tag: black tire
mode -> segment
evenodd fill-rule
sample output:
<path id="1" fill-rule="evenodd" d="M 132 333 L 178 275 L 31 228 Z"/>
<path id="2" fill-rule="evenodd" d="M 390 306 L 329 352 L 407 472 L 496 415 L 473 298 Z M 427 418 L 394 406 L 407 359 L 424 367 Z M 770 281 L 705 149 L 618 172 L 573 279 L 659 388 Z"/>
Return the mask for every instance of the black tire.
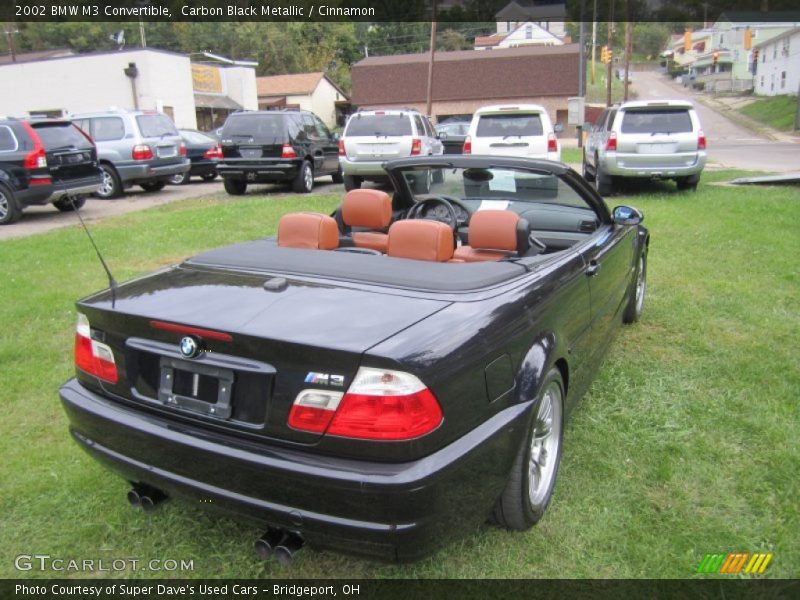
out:
<path id="1" fill-rule="evenodd" d="M 562 376 L 558 368 L 553 367 L 545 374 L 534 408 L 528 429 L 511 471 L 509 479 L 503 492 L 496 502 L 492 515 L 492 520 L 502 527 L 514 530 L 526 530 L 533 526 L 542 518 L 551 498 L 556 479 L 561 456 L 564 417 L 564 388 Z M 537 482 L 530 477 L 536 469 L 541 477 L 543 467 L 548 477 Z M 546 409 L 548 405 L 552 408 L 549 413 L 550 421 L 548 425 Z M 550 434 L 545 436 L 540 435 L 549 428 Z M 548 440 L 540 447 L 537 445 L 544 439 Z M 534 445 L 538 447 L 534 458 Z M 549 444 L 546 450 L 544 444 Z"/>
<path id="2" fill-rule="evenodd" d="M 362 178 L 355 176 L 344 175 L 343 178 L 344 186 L 346 191 L 350 191 L 356 189 L 360 189 L 362 184 Z"/>
<path id="3" fill-rule="evenodd" d="M 104 199 L 112 199 L 120 197 L 123 191 L 123 187 L 119 176 L 115 168 L 111 165 L 107 163 L 101 163 L 100 167 L 103 172 L 103 181 L 99 189 L 94 195 L 99 198 Z"/>
<path id="4" fill-rule="evenodd" d="M 590 169 L 586 161 L 586 158 L 584 154 L 582 162 L 582 174 L 585 180 L 589 182 L 594 182 L 595 178 L 594 173 Z"/>
<path id="5" fill-rule="evenodd" d="M 312 192 L 314 179 L 313 168 L 309 161 L 304 161 L 301 166 L 295 178 L 292 183 L 292 190 L 296 193 L 308 193 Z"/>
<path id="6" fill-rule="evenodd" d="M 66 212 L 70 212 L 82 208 L 86 201 L 85 196 L 74 196 L 71 201 L 69 197 L 64 197 L 52 203 L 59 211 Z"/>
<path id="7" fill-rule="evenodd" d="M 173 185 L 184 185 L 190 183 L 190 176 L 188 172 L 184 173 L 176 174 L 169 178 L 169 183 Z"/>
<path id="8" fill-rule="evenodd" d="M 344 179 L 344 178 L 341 167 L 339 167 L 339 168 L 336 172 L 331 175 L 332 182 L 335 184 L 342 184 Z"/>
<path id="9" fill-rule="evenodd" d="M 154 182 L 149 182 L 140 184 L 142 189 L 147 192 L 155 192 L 164 189 L 166 185 L 166 181 L 156 181 Z"/>
<path id="10" fill-rule="evenodd" d="M 19 220 L 22 214 L 22 209 L 13 192 L 6 186 L 0 183 L 0 225 L 7 225 Z"/>
<path id="11" fill-rule="evenodd" d="M 247 188 L 247 184 L 245 181 L 233 179 L 224 178 L 224 189 L 228 194 L 237 196 L 245 194 Z"/>
<path id="12" fill-rule="evenodd" d="M 642 314 L 646 291 L 647 257 L 646 251 L 643 251 L 639 258 L 635 278 L 632 287 L 629 293 L 629 299 L 623 314 L 623 322 L 627 324 L 633 323 L 639 321 Z"/>
<path id="13" fill-rule="evenodd" d="M 677 189 L 681 191 L 696 191 L 700 178 L 700 174 L 686 177 L 683 177 L 676 179 Z"/>
<path id="14" fill-rule="evenodd" d="M 202 180 L 205 182 L 209 182 L 215 180 L 217 177 L 217 173 L 209 173 L 202 176 Z"/>
<path id="15" fill-rule="evenodd" d="M 600 166 L 599 162 L 596 162 L 595 167 L 595 186 L 598 193 L 604 197 L 609 196 L 613 194 L 613 177 L 605 173 Z"/>

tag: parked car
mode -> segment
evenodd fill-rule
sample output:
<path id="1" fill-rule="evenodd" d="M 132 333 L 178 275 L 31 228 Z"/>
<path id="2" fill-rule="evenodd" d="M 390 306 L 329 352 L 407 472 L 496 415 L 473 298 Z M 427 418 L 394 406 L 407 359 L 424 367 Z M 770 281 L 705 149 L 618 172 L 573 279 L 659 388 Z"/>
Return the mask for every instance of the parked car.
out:
<path id="1" fill-rule="evenodd" d="M 437 135 L 442 142 L 444 149 L 444 154 L 462 154 L 464 142 L 466 139 L 471 120 L 451 120 L 437 124 L 436 129 Z"/>
<path id="2" fill-rule="evenodd" d="M 172 176 L 169 182 L 176 185 L 187 184 L 192 176 L 199 176 L 205 181 L 213 181 L 217 176 L 217 165 L 222 157 L 222 152 L 217 140 L 206 134 L 196 130 L 186 129 L 178 130 L 186 147 L 186 154 L 190 161 L 190 171 L 183 173 L 179 173 Z"/>
<path id="3" fill-rule="evenodd" d="M 583 152 L 583 173 L 588 180 L 595 182 L 598 191 L 602 196 L 612 194 L 619 179 L 636 178 L 674 179 L 681 190 L 695 190 L 706 162 L 706 139 L 697 114 L 691 102 L 680 100 L 635 101 L 608 108 L 601 115 L 587 137 Z"/>
<path id="4" fill-rule="evenodd" d="M 73 121 L 92 137 L 96 145 L 101 168 L 103 172 L 103 181 L 96 195 L 104 200 L 120 197 L 125 189 L 138 185 L 147 191 L 161 190 L 174 175 L 187 173 L 191 164 L 186 155 L 186 148 L 172 120 L 165 114 L 155 111 L 143 111 L 115 110 L 74 115 Z"/>
<path id="5" fill-rule="evenodd" d="M 522 104 L 518 105 L 496 105 L 479 108 L 473 116 L 463 148 L 463 154 L 475 154 L 512 156 L 553 160 L 560 161 L 560 148 L 553 125 L 545 108 L 534 104 Z"/>
<path id="6" fill-rule="evenodd" d="M 76 376 L 59 390 L 73 439 L 86 451 L 133 484 L 128 501 L 147 510 L 176 493 L 256 518 L 267 530 L 257 544 L 260 553 L 286 559 L 304 543 L 394 560 L 415 558 L 492 517 L 513 531 L 527 529 L 543 517 L 556 482 L 566 417 L 592 381 L 619 323 L 637 321 L 644 306 L 649 235 L 638 210 L 623 205 L 611 211 L 592 187 L 568 166 L 550 161 L 486 156 L 434 156 L 399 159 L 386 164 L 395 196 L 374 188 L 349 191 L 335 214 L 293 213 L 280 218 L 276 238 L 264 238 L 206 252 L 176 266 L 79 300 L 75 348 Z M 413 192 L 420 171 L 442 172 L 427 194 Z M 386 253 L 370 246 L 383 236 Z"/>
<path id="7" fill-rule="evenodd" d="M 249 183 L 290 183 L 296 193 L 308 193 L 312 191 L 315 177 L 330 175 L 335 183 L 342 183 L 342 177 L 339 163 L 337 138 L 313 112 L 297 110 L 281 110 L 277 111 L 242 111 L 231 114 L 223 126 L 220 139 L 223 157 L 217 168 L 224 181 L 225 189 L 229 194 L 238 195 L 244 194 Z"/>
<path id="8" fill-rule="evenodd" d="M 68 120 L 20 120 L 12 119 L 0 119 L 0 225 L 10 224 L 20 219 L 24 207 L 52 203 L 59 211 L 69 211 L 81 207 L 85 202 L 85 195 L 97 190 L 102 181 L 102 173 L 98 166 L 96 149 L 91 139 Z"/>
<path id="9" fill-rule="evenodd" d="M 444 154 L 444 146 L 438 138 L 428 117 L 413 109 L 360 110 L 349 117 L 339 144 L 339 151 L 346 190 L 358 189 L 364 181 L 388 182 L 388 175 L 382 166 L 385 161 L 402 157 L 436 155 Z"/>

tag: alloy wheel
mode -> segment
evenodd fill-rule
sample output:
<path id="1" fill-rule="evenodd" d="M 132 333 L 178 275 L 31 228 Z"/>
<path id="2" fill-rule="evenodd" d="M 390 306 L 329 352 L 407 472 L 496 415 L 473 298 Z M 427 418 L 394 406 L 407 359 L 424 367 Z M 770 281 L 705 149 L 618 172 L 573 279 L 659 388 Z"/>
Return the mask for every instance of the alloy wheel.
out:
<path id="1" fill-rule="evenodd" d="M 534 430 L 531 439 L 530 457 L 528 468 L 528 494 L 531 505 L 537 507 L 543 504 L 546 500 L 555 478 L 561 439 L 562 417 L 562 399 L 561 389 L 558 383 L 554 381 L 549 384 L 540 403 L 534 423 Z"/>

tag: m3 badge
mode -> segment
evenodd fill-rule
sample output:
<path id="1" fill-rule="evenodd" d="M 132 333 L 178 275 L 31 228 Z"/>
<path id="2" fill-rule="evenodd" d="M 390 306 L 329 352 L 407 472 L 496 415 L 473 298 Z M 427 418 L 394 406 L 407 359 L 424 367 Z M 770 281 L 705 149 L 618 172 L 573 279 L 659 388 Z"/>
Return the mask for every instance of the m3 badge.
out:
<path id="1" fill-rule="evenodd" d="M 335 374 L 313 372 L 309 372 L 304 379 L 305 383 L 312 383 L 322 385 L 338 387 L 342 387 L 344 383 L 344 376 Z"/>

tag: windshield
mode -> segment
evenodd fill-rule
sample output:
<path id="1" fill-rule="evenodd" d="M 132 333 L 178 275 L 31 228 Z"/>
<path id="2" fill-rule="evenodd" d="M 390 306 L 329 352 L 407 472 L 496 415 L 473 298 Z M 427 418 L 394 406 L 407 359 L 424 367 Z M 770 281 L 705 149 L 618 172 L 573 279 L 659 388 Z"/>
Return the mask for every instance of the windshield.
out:
<path id="1" fill-rule="evenodd" d="M 623 117 L 621 128 L 621 133 L 688 133 L 693 131 L 691 119 L 686 108 L 679 109 L 639 110 L 626 110 Z"/>
<path id="2" fill-rule="evenodd" d="M 514 210 L 513 205 L 549 204 L 593 210 L 579 193 L 555 174 L 540 171 L 502 167 L 475 168 L 453 167 L 436 168 L 426 167 L 405 170 L 401 172 L 409 187 L 416 201 L 432 196 L 444 196 L 454 198 L 474 207 L 505 209 Z"/>
<path id="3" fill-rule="evenodd" d="M 89 141 L 76 127 L 69 123 L 62 123 L 60 124 L 38 124 L 34 126 L 39 137 L 46 150 L 58 149 L 74 147 L 75 148 L 90 148 L 92 145 Z"/>
<path id="4" fill-rule="evenodd" d="M 173 136 L 177 136 L 178 133 L 172 121 L 166 115 L 160 114 L 148 114 L 146 115 L 140 115 L 136 117 L 137 122 L 142 136 L 148 138 L 154 137 Z"/>
<path id="5" fill-rule="evenodd" d="M 408 136 L 412 135 L 411 122 L 408 115 L 404 114 L 382 115 L 361 115 L 357 114 L 350 119 L 344 136 Z"/>

